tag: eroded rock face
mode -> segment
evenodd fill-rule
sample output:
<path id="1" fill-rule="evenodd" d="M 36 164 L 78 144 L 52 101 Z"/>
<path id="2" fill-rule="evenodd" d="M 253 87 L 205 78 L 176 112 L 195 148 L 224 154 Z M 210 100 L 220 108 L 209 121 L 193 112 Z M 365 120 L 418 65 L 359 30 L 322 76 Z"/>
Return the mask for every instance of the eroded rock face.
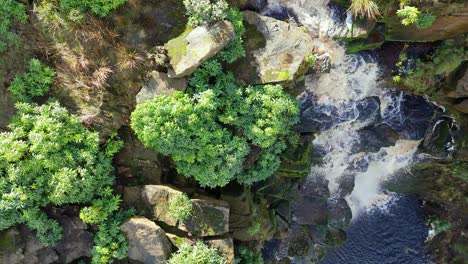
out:
<path id="1" fill-rule="evenodd" d="M 178 37 L 169 41 L 165 46 L 168 52 L 170 59 L 170 63 L 174 71 L 173 76 L 170 77 L 180 77 L 187 76 L 193 73 L 202 63 L 215 55 L 225 47 L 235 36 L 234 30 L 232 24 L 228 21 L 221 21 L 209 27 L 198 27 L 190 31 L 187 31 Z"/>
<path id="2" fill-rule="evenodd" d="M 192 216 L 188 219 L 184 221 L 179 225 L 179 229 L 187 232 L 193 235 L 201 237 L 214 236 L 220 236 L 229 232 L 229 205 L 227 202 L 219 200 L 210 200 L 192 199 Z"/>
<path id="3" fill-rule="evenodd" d="M 132 217 L 121 225 L 121 229 L 125 234 L 128 240 L 129 244 L 128 256 L 130 260 L 137 261 L 147 264 L 154 263 L 166 263 L 167 260 L 171 252 L 171 244 L 166 236 L 165 231 L 153 222 L 144 217 Z"/>
<path id="4" fill-rule="evenodd" d="M 141 190 L 141 196 L 144 204 L 150 209 L 155 220 L 163 222 L 171 226 L 176 226 L 177 220 L 170 215 L 168 211 L 168 206 L 170 199 L 177 195 L 183 193 L 171 187 L 162 185 L 145 185 Z"/>
<path id="5" fill-rule="evenodd" d="M 296 75 L 304 72 L 305 59 L 307 55 L 311 54 L 313 46 L 311 36 L 299 27 L 287 23 L 270 17 L 263 16 L 251 11 L 243 11 L 247 31 L 246 34 L 246 50 L 247 56 L 233 69 L 236 76 L 247 84 L 258 84 L 284 82 L 292 81 Z"/>
<path id="6" fill-rule="evenodd" d="M 182 92 L 186 90 L 189 81 L 185 78 L 176 78 L 178 79 L 169 78 L 167 73 L 160 72 L 156 71 L 149 72 L 149 78 L 146 84 L 145 84 L 137 95 L 136 99 L 138 105 L 152 99 L 156 96 L 161 95 L 172 95 L 176 91 L 182 91 Z"/>

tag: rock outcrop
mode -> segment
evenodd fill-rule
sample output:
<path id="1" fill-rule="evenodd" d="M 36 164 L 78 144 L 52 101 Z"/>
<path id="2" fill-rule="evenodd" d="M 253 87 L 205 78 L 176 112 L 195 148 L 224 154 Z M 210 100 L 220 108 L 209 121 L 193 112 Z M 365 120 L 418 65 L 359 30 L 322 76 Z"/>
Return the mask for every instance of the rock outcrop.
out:
<path id="1" fill-rule="evenodd" d="M 168 206 L 171 198 L 177 195 L 183 193 L 171 187 L 162 185 L 145 185 L 141 190 L 141 197 L 143 202 L 147 208 L 151 211 L 153 216 L 155 220 L 164 222 L 168 225 L 173 226 L 177 226 L 177 220 L 171 216 L 168 210 Z"/>
<path id="2" fill-rule="evenodd" d="M 121 229 L 125 234 L 129 242 L 128 256 L 130 260 L 141 262 L 146 264 L 155 263 L 166 263 L 171 252 L 171 244 L 166 236 L 165 231 L 153 222 L 146 218 L 142 217 L 132 217 L 121 225 Z"/>
<path id="3" fill-rule="evenodd" d="M 182 92 L 186 90 L 189 81 L 185 78 L 176 78 L 178 79 L 169 78 L 167 73 L 155 71 L 149 72 L 149 78 L 146 84 L 145 84 L 137 95 L 136 99 L 138 104 L 143 103 L 153 98 L 158 95 L 172 95 L 176 91 L 182 91 Z"/>
<path id="4" fill-rule="evenodd" d="M 227 234 L 229 231 L 229 205 L 227 202 L 219 200 L 196 199 L 192 199 L 192 215 L 189 219 L 185 220 L 179 225 L 179 229 L 187 232 L 193 235 L 201 237 L 214 236 L 221 236 Z"/>
<path id="5" fill-rule="evenodd" d="M 246 28 L 246 38 L 245 42 L 247 56 L 243 59 L 232 69 L 237 77 L 248 84 L 259 84 L 285 82 L 292 81 L 295 76 L 302 74 L 307 70 L 306 57 L 312 53 L 312 39 L 309 34 L 299 27 L 270 17 L 263 16 L 251 11 L 243 11 Z"/>
<path id="6" fill-rule="evenodd" d="M 91 252 L 93 247 L 93 234 L 86 230 L 87 226 L 82 220 L 77 217 L 73 217 L 61 216 L 58 220 L 63 229 L 62 239 L 58 243 L 54 248 L 58 252 L 59 256 L 60 263 L 71 263 L 79 259 L 84 257 L 88 257 L 88 258 L 92 256 Z"/>
<path id="7" fill-rule="evenodd" d="M 181 77 L 190 75 L 205 61 L 214 56 L 226 46 L 235 36 L 234 29 L 230 21 L 221 21 L 209 27 L 201 26 L 192 30 L 188 30 L 181 35 L 169 41 L 165 46 L 168 52 L 170 59 L 170 63 L 174 71 L 171 77 Z"/>

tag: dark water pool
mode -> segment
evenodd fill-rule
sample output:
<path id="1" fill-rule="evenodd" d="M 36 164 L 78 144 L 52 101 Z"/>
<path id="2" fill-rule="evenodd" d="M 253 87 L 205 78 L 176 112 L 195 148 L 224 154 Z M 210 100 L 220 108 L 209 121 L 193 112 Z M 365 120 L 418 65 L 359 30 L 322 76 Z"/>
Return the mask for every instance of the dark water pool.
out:
<path id="1" fill-rule="evenodd" d="M 428 232 L 422 210 L 417 200 L 414 196 L 406 195 L 400 195 L 388 205 L 386 210 L 374 210 L 368 213 L 362 213 L 359 218 L 353 220 L 347 229 L 348 239 L 346 243 L 339 247 L 330 250 L 325 258 L 320 264 L 425 264 L 427 261 L 424 246 L 424 242 Z"/>

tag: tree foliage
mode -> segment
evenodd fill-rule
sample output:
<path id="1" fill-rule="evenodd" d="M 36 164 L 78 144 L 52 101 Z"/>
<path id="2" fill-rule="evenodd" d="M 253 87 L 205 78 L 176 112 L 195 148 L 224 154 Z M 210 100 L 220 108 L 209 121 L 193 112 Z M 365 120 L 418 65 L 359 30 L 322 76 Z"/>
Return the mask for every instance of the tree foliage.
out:
<path id="1" fill-rule="evenodd" d="M 185 193 L 180 193 L 172 197 L 169 201 L 168 210 L 171 216 L 178 220 L 178 221 L 182 221 L 188 219 L 192 214 L 192 206 L 193 206 L 191 201 Z"/>
<path id="2" fill-rule="evenodd" d="M 23 3 L 15 0 L 2 0 L 0 3 L 0 52 L 5 51 L 9 46 L 14 44 L 18 42 L 18 38 L 16 34 L 12 31 L 12 27 L 14 23 L 25 24 L 27 20 L 26 7 Z"/>
<path id="3" fill-rule="evenodd" d="M 168 260 L 168 264 L 184 264 L 188 263 L 201 264 L 226 264 L 227 262 L 223 257 L 219 255 L 216 249 L 208 246 L 199 240 L 195 245 L 191 245 L 186 243 L 182 244 L 178 251 Z"/>
<path id="4" fill-rule="evenodd" d="M 0 231 L 22 222 L 35 231 L 38 238 L 44 245 L 52 246 L 61 238 L 61 228 L 55 220 L 49 219 L 41 209 L 47 206 L 61 206 L 69 204 L 90 203 L 90 207 L 84 208 L 81 215 L 85 222 L 98 224 L 100 232 L 110 232 L 113 237 L 119 237 L 119 242 L 123 235 L 116 234 L 121 230 L 110 229 L 108 222 L 114 220 L 120 199 L 112 194 L 110 187 L 113 181 L 112 170 L 112 157 L 120 149 L 122 142 L 111 139 L 102 147 L 100 147 L 98 133 L 89 131 L 83 127 L 77 117 L 70 114 L 55 101 L 41 106 L 25 103 L 17 103 L 17 113 L 9 125 L 9 131 L 0 134 L 0 216 Z M 114 256 L 118 250 L 120 257 L 126 249 L 119 246 L 124 242 L 109 244 L 108 254 Z"/>
<path id="5" fill-rule="evenodd" d="M 29 70 L 27 73 L 17 76 L 13 81 L 8 88 L 11 94 L 18 100 L 24 102 L 29 102 L 33 99 L 31 98 L 45 95 L 49 90 L 50 85 L 54 82 L 55 74 L 53 70 L 36 59 L 33 59 L 30 61 Z"/>

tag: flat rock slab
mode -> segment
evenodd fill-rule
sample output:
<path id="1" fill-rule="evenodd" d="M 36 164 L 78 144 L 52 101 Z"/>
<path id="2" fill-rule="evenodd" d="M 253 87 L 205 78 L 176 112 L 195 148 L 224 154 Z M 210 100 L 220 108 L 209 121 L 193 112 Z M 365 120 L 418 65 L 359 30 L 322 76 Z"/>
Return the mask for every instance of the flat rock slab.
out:
<path id="1" fill-rule="evenodd" d="M 221 21 L 209 27 L 201 26 L 192 30 L 188 30 L 178 37 L 169 41 L 165 46 L 168 52 L 170 59 L 170 63 L 174 71 L 172 77 L 181 77 L 190 75 L 205 61 L 213 57 L 227 45 L 235 36 L 234 29 L 230 21 Z"/>
<path id="2" fill-rule="evenodd" d="M 171 95 L 177 91 L 185 91 L 189 81 L 185 78 L 169 78 L 167 73 L 160 72 L 156 71 L 149 72 L 149 78 L 146 84 L 142 87 L 141 91 L 137 95 L 136 99 L 138 105 L 152 99 L 159 95 Z"/>
<path id="3" fill-rule="evenodd" d="M 142 200 L 146 207 L 152 211 L 153 216 L 155 220 L 163 222 L 171 226 L 177 226 L 177 219 L 174 218 L 169 214 L 168 207 L 171 198 L 183 193 L 171 187 L 163 185 L 147 185 L 142 187 L 141 194 Z"/>
<path id="4" fill-rule="evenodd" d="M 311 36 L 305 31 L 299 27 L 270 17 L 263 16 L 251 11 L 243 11 L 246 28 L 246 50 L 247 56 L 241 62 L 242 66 L 238 66 L 232 69 L 237 77 L 248 84 L 257 84 L 274 83 L 292 81 L 296 74 L 304 73 L 307 68 L 305 64 L 306 55 L 312 54 L 313 45 Z"/>
<path id="5" fill-rule="evenodd" d="M 187 232 L 193 235 L 201 237 L 216 236 L 220 236 L 229 232 L 229 205 L 227 202 L 219 200 L 208 200 L 192 199 L 193 208 L 191 218 L 188 219 L 179 224 L 179 229 Z"/>
<path id="6" fill-rule="evenodd" d="M 128 240 L 129 244 L 128 256 L 130 260 L 138 261 L 146 264 L 155 263 L 165 263 L 171 253 L 171 244 L 166 236 L 165 231 L 153 222 L 144 217 L 132 217 L 121 225 L 121 229 L 125 234 Z"/>

